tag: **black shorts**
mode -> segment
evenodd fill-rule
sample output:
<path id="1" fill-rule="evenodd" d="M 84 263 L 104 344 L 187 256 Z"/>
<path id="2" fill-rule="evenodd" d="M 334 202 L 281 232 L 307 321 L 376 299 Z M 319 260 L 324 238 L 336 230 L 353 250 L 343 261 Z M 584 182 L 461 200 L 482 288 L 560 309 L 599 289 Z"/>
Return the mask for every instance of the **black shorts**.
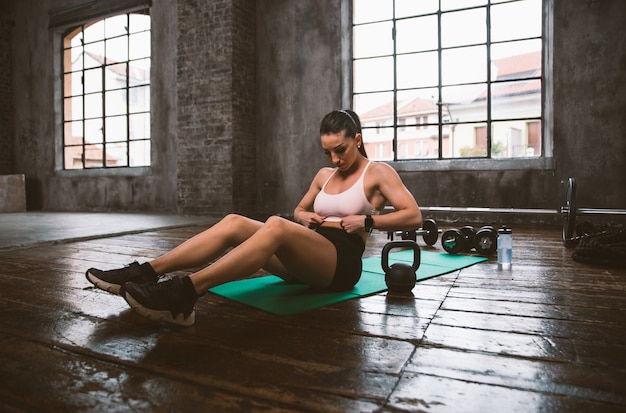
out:
<path id="1" fill-rule="evenodd" d="M 346 291 L 351 289 L 360 280 L 362 269 L 362 256 L 365 249 L 365 244 L 360 236 L 356 234 L 349 234 L 345 231 L 339 228 L 319 227 L 315 230 L 334 244 L 337 252 L 337 261 L 335 273 L 332 282 L 326 289 L 328 291 Z"/>

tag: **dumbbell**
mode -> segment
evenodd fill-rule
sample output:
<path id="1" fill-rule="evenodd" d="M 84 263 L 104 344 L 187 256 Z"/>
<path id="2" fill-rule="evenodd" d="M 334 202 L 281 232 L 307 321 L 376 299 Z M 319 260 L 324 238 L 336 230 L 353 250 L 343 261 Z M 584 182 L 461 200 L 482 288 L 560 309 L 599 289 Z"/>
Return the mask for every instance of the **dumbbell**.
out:
<path id="1" fill-rule="evenodd" d="M 430 246 L 434 245 L 436 243 L 441 232 L 438 228 L 436 222 L 432 219 L 427 219 L 423 221 L 422 228 L 414 230 L 406 230 L 396 231 L 396 233 L 400 235 L 402 240 L 409 240 L 416 241 L 418 235 L 421 235 L 425 243 Z M 394 231 L 388 231 L 388 238 L 393 242 Z"/>
<path id="2" fill-rule="evenodd" d="M 492 226 L 483 226 L 477 232 L 472 226 L 465 226 L 460 229 L 451 229 L 443 233 L 441 243 L 445 251 L 451 254 L 457 254 L 461 252 L 470 252 L 473 248 L 481 255 L 491 255 L 497 250 L 497 233 Z"/>

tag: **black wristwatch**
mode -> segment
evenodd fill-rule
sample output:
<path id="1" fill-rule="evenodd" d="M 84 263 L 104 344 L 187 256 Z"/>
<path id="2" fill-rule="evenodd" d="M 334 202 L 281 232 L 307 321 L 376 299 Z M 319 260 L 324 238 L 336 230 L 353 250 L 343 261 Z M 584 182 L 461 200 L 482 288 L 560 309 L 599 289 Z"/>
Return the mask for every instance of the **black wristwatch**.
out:
<path id="1" fill-rule="evenodd" d="M 365 231 L 369 233 L 371 233 L 373 229 L 374 221 L 371 215 L 367 214 L 365 220 Z"/>

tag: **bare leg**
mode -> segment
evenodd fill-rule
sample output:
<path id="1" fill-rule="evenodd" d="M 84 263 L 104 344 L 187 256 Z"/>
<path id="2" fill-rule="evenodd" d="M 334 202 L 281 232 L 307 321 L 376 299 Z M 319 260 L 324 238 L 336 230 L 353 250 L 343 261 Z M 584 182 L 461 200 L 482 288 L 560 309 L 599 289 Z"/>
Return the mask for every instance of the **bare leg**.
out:
<path id="1" fill-rule="evenodd" d="M 230 248 L 238 245 L 250 237 L 264 225 L 260 222 L 238 215 L 231 214 L 225 217 L 213 226 L 189 239 L 165 254 L 151 261 L 150 264 L 157 274 L 162 274 L 175 271 L 198 267 L 206 264 L 220 255 Z"/>
<path id="2" fill-rule="evenodd" d="M 271 217 L 247 239 L 211 265 L 189 276 L 197 293 L 202 294 L 212 287 L 230 281 L 240 279 L 253 274 L 261 268 L 278 269 L 285 270 L 300 281 L 317 288 L 324 288 L 330 284 L 334 275 L 337 260 L 335 246 L 324 237 L 309 229 L 303 227 L 295 223 L 279 217 Z M 275 268 L 276 263 L 282 268 Z"/>

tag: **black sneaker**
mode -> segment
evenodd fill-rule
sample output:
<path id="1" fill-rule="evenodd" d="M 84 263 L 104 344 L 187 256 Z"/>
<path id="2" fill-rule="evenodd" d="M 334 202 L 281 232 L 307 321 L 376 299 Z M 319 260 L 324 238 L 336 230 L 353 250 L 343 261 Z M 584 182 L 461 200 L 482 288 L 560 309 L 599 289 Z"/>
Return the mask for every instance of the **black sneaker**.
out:
<path id="1" fill-rule="evenodd" d="M 104 271 L 94 268 L 88 269 L 85 274 L 87 279 L 98 288 L 116 294 L 120 295 L 120 289 L 123 284 L 127 282 L 134 282 L 142 284 L 149 283 L 156 283 L 159 278 L 148 262 L 141 264 L 135 261 L 124 268 Z"/>
<path id="2" fill-rule="evenodd" d="M 173 277 L 168 280 L 157 283 L 149 284 L 140 284 L 132 282 L 124 284 L 121 294 L 130 306 L 140 314 L 152 320 L 159 321 L 163 321 L 184 326 L 192 326 L 195 322 L 195 313 L 194 306 L 198 298 L 193 285 L 189 277 Z"/>

